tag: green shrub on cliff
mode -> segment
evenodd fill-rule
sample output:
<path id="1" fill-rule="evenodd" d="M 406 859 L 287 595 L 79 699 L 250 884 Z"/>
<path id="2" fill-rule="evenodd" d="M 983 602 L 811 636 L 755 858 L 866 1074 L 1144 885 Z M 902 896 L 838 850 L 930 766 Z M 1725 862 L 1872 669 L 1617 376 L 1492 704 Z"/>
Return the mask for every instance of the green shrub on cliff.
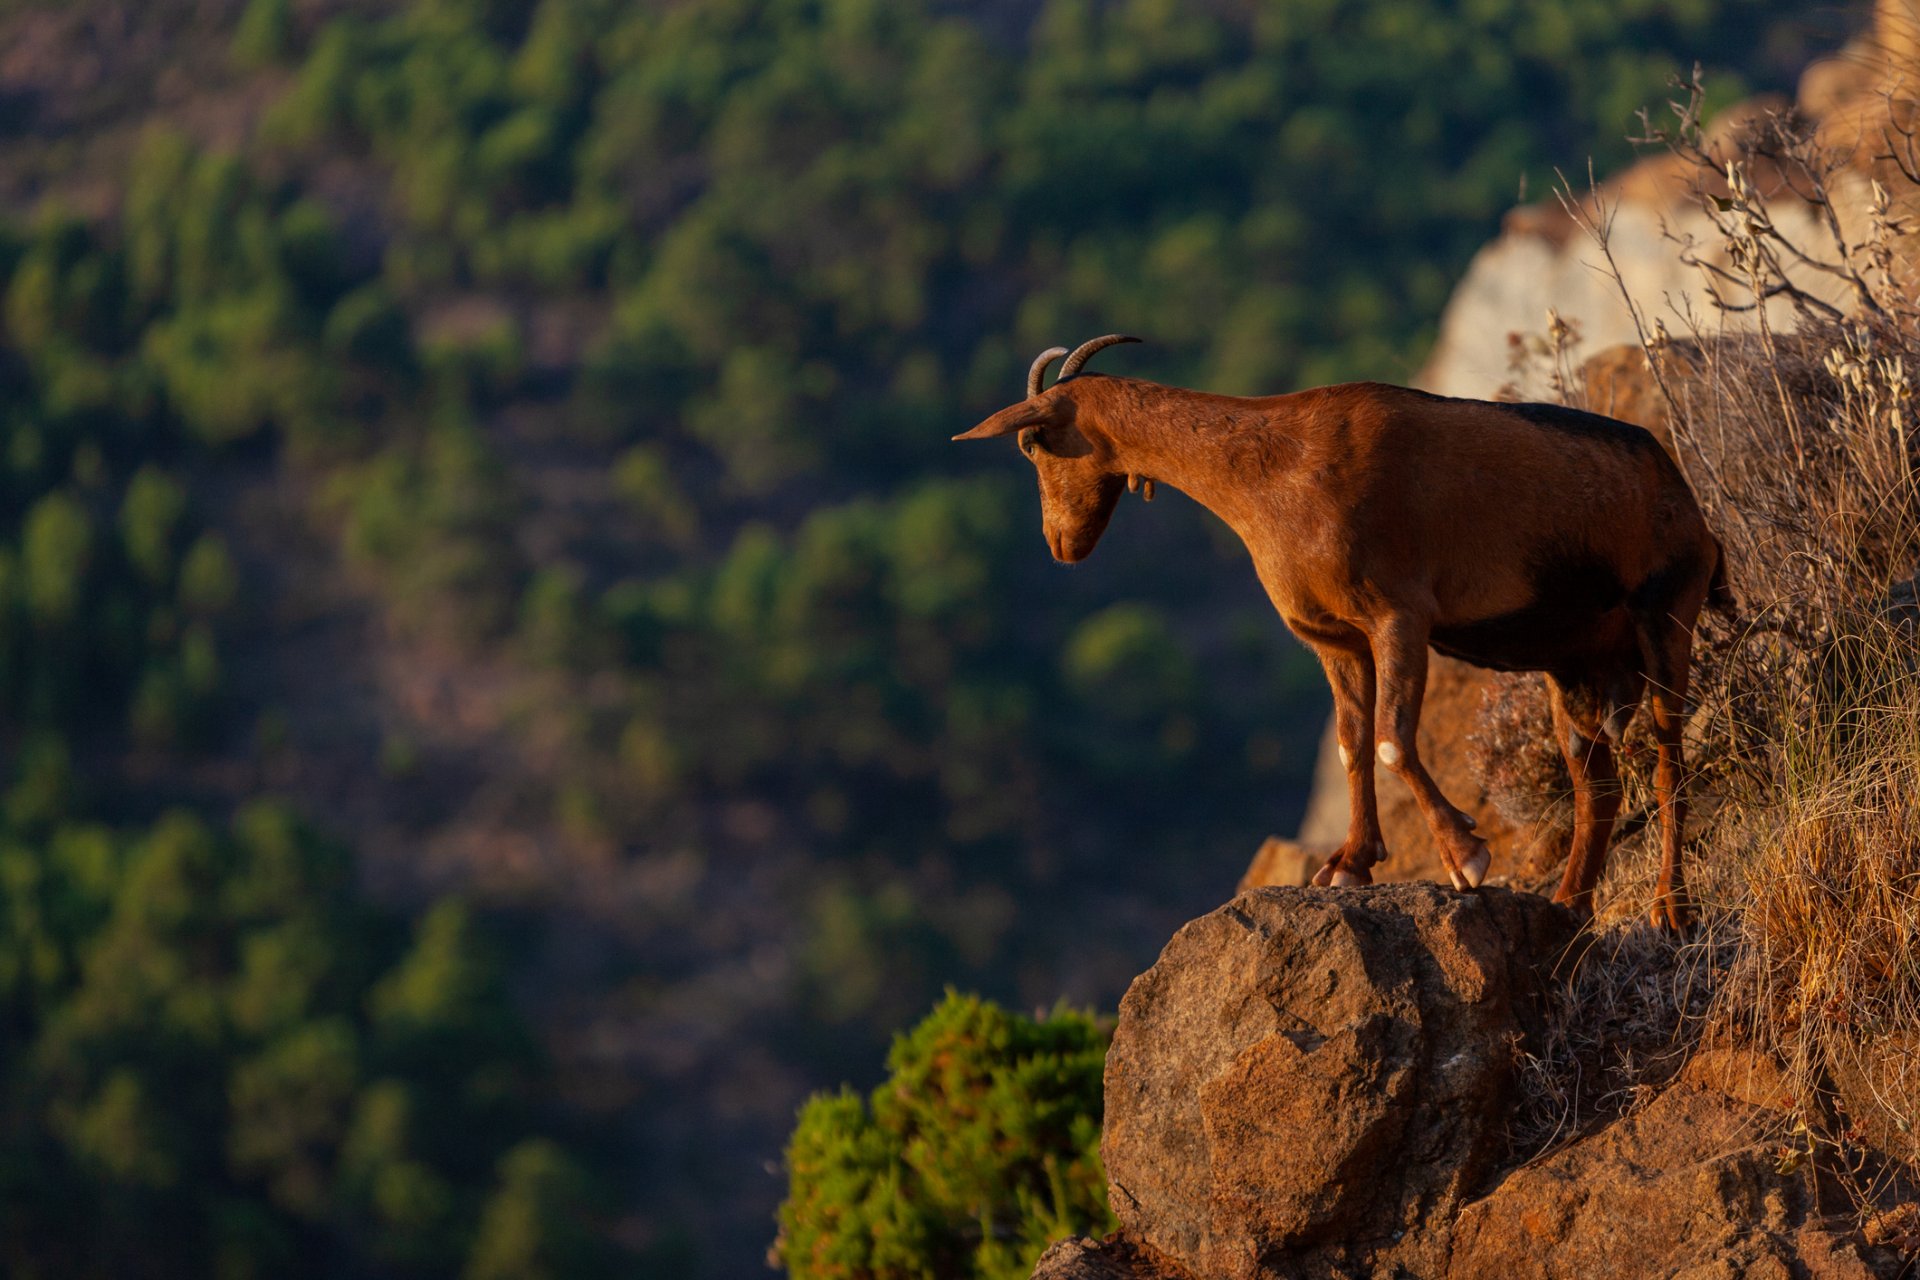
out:
<path id="1" fill-rule="evenodd" d="M 817 1095 L 804 1107 L 786 1153 L 790 1183 L 773 1254 L 796 1280 L 933 1280 L 1025 1277 L 1049 1240 L 1112 1229 L 1098 1152 L 1102 1099 L 1102 1065 L 1110 1032 L 1088 1014 L 1061 1009 L 1038 1021 L 952 991 L 916 1029 L 897 1038 L 888 1058 L 891 1075 L 865 1104 L 852 1090 Z"/>

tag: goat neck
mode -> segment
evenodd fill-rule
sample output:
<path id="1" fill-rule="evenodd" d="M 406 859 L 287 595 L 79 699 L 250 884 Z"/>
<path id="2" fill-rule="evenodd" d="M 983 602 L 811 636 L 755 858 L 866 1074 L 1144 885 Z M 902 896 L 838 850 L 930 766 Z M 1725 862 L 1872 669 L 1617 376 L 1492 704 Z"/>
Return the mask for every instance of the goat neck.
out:
<path id="1" fill-rule="evenodd" d="M 1124 377 L 1082 374 L 1072 389 L 1092 430 L 1103 436 L 1114 454 L 1110 469 L 1172 486 L 1208 508 L 1244 537 L 1272 514 L 1272 501 L 1305 452 L 1301 432 L 1307 424 L 1290 396 L 1251 399 L 1197 392 Z"/>

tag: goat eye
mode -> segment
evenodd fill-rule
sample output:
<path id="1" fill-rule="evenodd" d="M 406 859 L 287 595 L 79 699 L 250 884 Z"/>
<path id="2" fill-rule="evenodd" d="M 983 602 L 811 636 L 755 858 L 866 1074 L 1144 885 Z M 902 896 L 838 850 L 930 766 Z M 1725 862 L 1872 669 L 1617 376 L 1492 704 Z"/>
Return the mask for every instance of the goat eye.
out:
<path id="1" fill-rule="evenodd" d="M 1039 438 L 1039 430 L 1033 427 L 1029 427 L 1022 430 L 1017 437 L 1017 444 L 1022 452 L 1031 458 L 1042 448 Z"/>

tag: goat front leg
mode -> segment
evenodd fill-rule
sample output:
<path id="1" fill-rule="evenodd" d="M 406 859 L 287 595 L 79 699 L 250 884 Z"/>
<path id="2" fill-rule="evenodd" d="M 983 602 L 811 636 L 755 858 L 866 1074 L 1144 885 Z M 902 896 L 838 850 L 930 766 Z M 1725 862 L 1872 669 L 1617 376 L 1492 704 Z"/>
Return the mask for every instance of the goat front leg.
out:
<path id="1" fill-rule="evenodd" d="M 1314 875 L 1314 885 L 1347 886 L 1371 883 L 1370 867 L 1386 857 L 1378 819 L 1372 755 L 1368 742 L 1375 714 L 1375 670 L 1364 637 L 1356 636 L 1352 646 L 1316 642 L 1313 647 L 1327 674 L 1334 699 L 1336 736 L 1349 790 L 1350 823 L 1347 838 Z"/>
<path id="2" fill-rule="evenodd" d="M 1428 624 L 1415 614 L 1393 614 L 1375 628 L 1370 637 L 1378 681 L 1378 705 L 1375 730 L 1377 759 L 1405 780 L 1434 838 L 1454 888 L 1464 890 L 1476 889 L 1484 879 L 1492 858 L 1487 844 L 1473 835 L 1474 822 L 1447 800 L 1424 767 L 1418 754 L 1417 733 L 1428 667 Z"/>

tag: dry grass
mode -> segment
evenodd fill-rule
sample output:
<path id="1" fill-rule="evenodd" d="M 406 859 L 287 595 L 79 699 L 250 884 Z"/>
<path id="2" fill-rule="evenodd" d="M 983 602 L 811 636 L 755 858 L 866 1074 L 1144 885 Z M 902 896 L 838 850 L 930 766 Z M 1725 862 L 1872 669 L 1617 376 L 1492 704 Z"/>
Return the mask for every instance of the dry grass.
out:
<path id="1" fill-rule="evenodd" d="M 1665 398 L 1676 451 L 1727 554 L 1738 606 L 1731 617 L 1707 619 L 1698 642 L 1689 790 L 1695 801 L 1689 866 L 1701 923 L 1686 940 L 1658 938 L 1643 924 L 1657 853 L 1630 823 L 1616 846 L 1584 953 L 1566 967 L 1564 1005 L 1541 1053 L 1522 1064 L 1527 1094 L 1515 1138 L 1533 1152 L 1624 1108 L 1670 1075 L 1702 1037 L 1733 1040 L 1775 1055 L 1793 1083 L 1793 1121 L 1838 1154 L 1865 1143 L 1920 1168 L 1920 656 L 1914 576 L 1920 568 L 1920 442 L 1911 377 L 1920 376 L 1920 309 L 1914 301 L 1914 237 L 1898 211 L 1920 204 L 1920 171 L 1902 161 L 1914 139 L 1890 126 L 1882 153 L 1867 157 L 1832 154 L 1788 118 L 1760 119 L 1731 164 L 1700 149 L 1696 93 L 1663 140 L 1701 165 L 1703 206 L 1723 240 L 1711 262 L 1700 244 L 1676 242 L 1673 251 L 1698 267 L 1718 306 L 1709 316 L 1637 312 L 1647 359 Z M 1816 206 L 1828 243 L 1792 244 L 1774 226 L 1750 174 L 1761 169 Z M 1510 740 L 1531 706 L 1523 689 L 1491 707 L 1482 731 L 1492 758 L 1518 760 Z M 1551 334 L 1528 350 L 1555 366 L 1548 380 L 1577 403 L 1564 340 Z M 1610 257 L 1605 209 L 1593 199 L 1567 203 Z M 1802 286 L 1809 273 L 1840 281 L 1852 305 L 1843 315 Z M 1517 769 L 1507 804 L 1544 806 L 1553 796 Z M 1645 810 L 1644 760 L 1627 762 L 1627 814 Z"/>

